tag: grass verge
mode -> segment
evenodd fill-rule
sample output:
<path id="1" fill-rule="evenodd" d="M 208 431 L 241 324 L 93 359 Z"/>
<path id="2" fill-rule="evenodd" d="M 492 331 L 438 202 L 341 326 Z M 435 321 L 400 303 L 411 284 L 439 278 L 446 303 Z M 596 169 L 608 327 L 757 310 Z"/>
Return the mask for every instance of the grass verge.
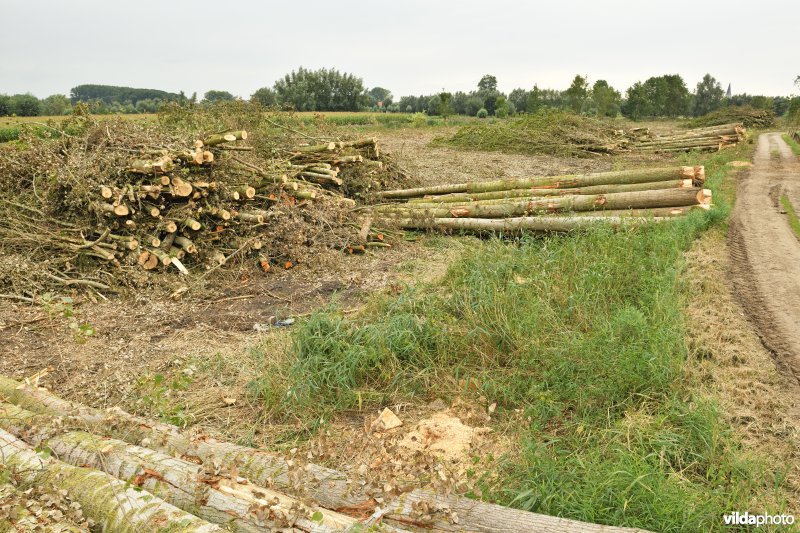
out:
<path id="1" fill-rule="evenodd" d="M 800 156 L 800 143 L 796 140 L 789 134 L 783 134 L 782 137 L 784 141 L 788 144 L 792 151 L 795 155 Z"/>
<path id="2" fill-rule="evenodd" d="M 794 207 L 787 195 L 783 194 L 780 198 L 780 201 L 783 208 L 786 212 L 790 227 L 797 238 L 800 240 L 800 220 Z"/>
<path id="3" fill-rule="evenodd" d="M 410 287 L 398 296 L 378 298 L 363 315 L 352 319 L 331 308 L 313 315 L 293 334 L 294 357 L 250 384 L 272 418 L 310 421 L 331 418 L 337 411 L 398 402 L 472 396 L 498 402 L 497 417 L 511 419 L 521 410 L 526 421 L 515 429 L 523 453 L 481 489 L 484 497 L 533 511 L 596 522 L 666 531 L 696 531 L 720 528 L 722 514 L 733 509 L 752 509 L 752 501 L 776 501 L 759 498 L 781 484 L 761 460 L 745 453 L 713 401 L 696 393 L 685 367 L 687 356 L 685 253 L 696 237 L 711 225 L 723 223 L 729 211 L 730 189 L 723 186 L 728 161 L 750 157 L 751 144 L 704 157 L 709 187 L 716 190 L 717 208 L 668 223 L 620 231 L 601 228 L 571 235 L 529 236 L 512 242 L 498 239 L 480 241 L 451 267 L 441 282 Z"/>

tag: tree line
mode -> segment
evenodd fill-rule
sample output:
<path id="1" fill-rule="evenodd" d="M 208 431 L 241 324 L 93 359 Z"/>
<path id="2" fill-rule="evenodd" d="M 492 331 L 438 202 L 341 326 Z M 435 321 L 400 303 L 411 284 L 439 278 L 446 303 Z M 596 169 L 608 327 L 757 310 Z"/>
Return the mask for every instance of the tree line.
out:
<path id="1" fill-rule="evenodd" d="M 747 105 L 763 109 L 770 109 L 780 116 L 800 109 L 800 98 L 738 94 L 727 96 L 720 83 L 707 73 L 691 92 L 681 76 L 676 74 L 655 76 L 634 84 L 622 93 L 601 79 L 591 84 L 586 76 L 576 75 L 566 90 L 540 88 L 535 84 L 531 89 L 517 88 L 507 94 L 499 91 L 497 78 L 489 74 L 482 76 L 474 91 L 443 92 L 430 95 L 406 95 L 396 100 L 389 89 L 381 87 L 366 88 L 360 77 L 333 69 L 310 70 L 301 67 L 274 82 L 273 86 L 260 88 L 249 99 L 266 107 L 275 106 L 303 111 L 373 111 L 415 113 L 446 116 L 453 114 L 483 117 L 490 116 L 504 117 L 522 113 L 534 113 L 543 108 L 563 109 L 586 115 L 614 117 L 621 115 L 636 120 L 652 117 L 699 116 L 728 105 Z M 76 102 L 86 102 L 93 113 L 154 113 L 167 103 L 176 102 L 182 105 L 201 105 L 237 98 L 225 90 L 209 90 L 199 100 L 196 93 L 188 98 L 183 92 L 173 93 L 151 89 L 86 84 L 73 87 L 69 96 L 56 94 L 41 100 L 30 94 L 0 95 L 0 115 L 36 116 L 68 114 Z"/>

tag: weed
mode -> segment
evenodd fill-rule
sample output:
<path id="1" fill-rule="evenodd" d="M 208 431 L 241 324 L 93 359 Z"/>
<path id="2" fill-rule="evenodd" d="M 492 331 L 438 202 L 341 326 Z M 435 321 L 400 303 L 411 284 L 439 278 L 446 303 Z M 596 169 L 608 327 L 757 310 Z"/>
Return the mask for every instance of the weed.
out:
<path id="1" fill-rule="evenodd" d="M 143 377 L 137 380 L 138 401 L 154 415 L 167 422 L 184 428 L 190 421 L 189 416 L 183 406 L 176 405 L 175 397 L 179 392 L 187 390 L 192 381 L 188 375 L 182 373 L 169 380 L 162 374 L 156 374 L 150 377 Z"/>
<path id="2" fill-rule="evenodd" d="M 787 144 L 788 144 L 792 151 L 795 155 L 800 156 L 800 142 L 799 142 L 789 134 L 783 134 L 782 137 Z"/>
<path id="3" fill-rule="evenodd" d="M 781 195 L 780 200 L 782 206 L 787 215 L 788 220 L 791 228 L 796 237 L 800 240 L 800 220 L 794 207 L 787 195 L 783 194 L 785 195 Z"/>

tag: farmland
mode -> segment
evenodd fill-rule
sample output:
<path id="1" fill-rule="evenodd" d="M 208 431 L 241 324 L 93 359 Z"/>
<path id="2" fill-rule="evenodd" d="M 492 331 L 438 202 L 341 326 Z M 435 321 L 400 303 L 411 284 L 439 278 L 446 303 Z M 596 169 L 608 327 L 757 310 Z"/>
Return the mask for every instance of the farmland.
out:
<path id="1" fill-rule="evenodd" d="M 730 163 L 750 160 L 757 151 L 758 130 L 719 152 L 632 150 L 625 141 L 606 153 L 583 153 L 569 136 L 559 148 L 495 136 L 505 146 L 477 151 L 462 135 L 492 135 L 507 124 L 500 119 L 449 118 L 405 114 L 343 113 L 250 114 L 246 108 L 228 108 L 224 114 L 159 116 L 89 117 L 84 127 L 43 117 L 1 119 L 0 127 L 19 127 L 30 121 L 52 125 L 51 139 L 25 136 L 0 146 L 0 157 L 9 161 L 31 149 L 47 155 L 50 146 L 99 131 L 117 151 L 87 159 L 89 180 L 126 159 L 123 139 L 152 138 L 180 154 L 175 139 L 204 138 L 207 150 L 215 150 L 214 135 L 196 133 L 199 120 L 223 120 L 227 132 L 246 123 L 250 133 L 225 140 L 235 149 L 216 151 L 212 166 L 201 161 L 180 175 L 210 194 L 196 198 L 234 216 L 214 230 L 176 230 L 193 238 L 204 258 L 219 250 L 233 259 L 212 267 L 186 253 L 187 276 L 168 265 L 144 271 L 134 263 L 90 269 L 61 259 L 49 228 L 22 258 L 23 238 L 7 239 L 1 248 L 5 262 L 26 260 L 27 276 L 4 269 L 3 341 L 0 374 L 18 380 L 29 378 L 67 400 L 99 409 L 111 407 L 225 441 L 332 468 L 388 497 L 418 488 L 458 494 L 527 511 L 588 522 L 663 531 L 718 529 L 722 513 L 747 508 L 775 514 L 798 512 L 800 485 L 795 463 L 799 444 L 793 411 L 795 385 L 758 339 L 759 330 L 743 317 L 754 310 L 738 297 L 726 236 L 739 182 L 750 172 Z M 704 166 L 704 188 L 709 189 L 714 204 L 662 222 L 643 220 L 616 228 L 600 224 L 575 232 L 493 234 L 407 230 L 384 221 L 372 195 L 383 189 L 578 174 Z M 336 161 L 356 161 L 355 148 L 382 165 L 328 174 L 322 160 L 293 158 L 293 171 L 310 179 L 337 176 L 356 200 L 345 203 L 331 180 L 272 198 L 258 185 L 254 197 L 293 218 L 289 225 L 271 217 L 255 250 L 239 240 L 223 243 L 213 232 L 241 231 L 233 236 L 251 242 L 255 238 L 238 213 L 270 213 L 235 205 L 222 192 L 241 171 L 234 159 L 253 153 L 304 153 L 309 140 L 334 139 Z M 163 229 L 131 216 L 133 223 L 108 226 L 129 243 Z M 57 263 L 79 282 L 54 284 L 39 269 Z M 387 407 L 403 422 L 399 428 L 376 431 L 375 418 Z M 15 204 L 47 193 L 48 181 L 33 175 L 31 194 L 23 190 Z M 79 255 L 110 233 L 97 228 L 69 253 Z M 597 128 L 593 143 L 614 131 L 644 126 L 615 118 L 610 129 Z M 662 121 L 646 124 L 660 138 L 678 130 L 676 122 Z M 19 218 L 33 230 L 43 229 L 41 216 Z M 263 175 L 267 158 L 242 160 Z M 196 176 L 210 169 L 221 193 Z M 80 203 L 87 193 L 77 187 L 65 197 Z M 90 224 L 77 210 L 65 224 Z M 159 209 L 185 209 L 173 199 Z M 303 488 L 278 486 L 302 498 Z M 149 204 L 164 200 L 147 188 Z M 358 217 L 373 213 L 372 227 Z"/>

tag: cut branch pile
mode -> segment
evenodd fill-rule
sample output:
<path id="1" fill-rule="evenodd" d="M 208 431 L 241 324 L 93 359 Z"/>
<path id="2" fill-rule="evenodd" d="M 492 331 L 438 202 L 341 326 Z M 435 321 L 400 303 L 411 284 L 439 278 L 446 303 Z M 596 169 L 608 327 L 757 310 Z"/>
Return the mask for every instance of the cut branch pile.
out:
<path id="1" fill-rule="evenodd" d="M 728 124 L 724 125 L 692 129 L 687 131 L 673 132 L 665 135 L 653 136 L 648 134 L 638 136 L 636 140 L 632 142 L 631 148 L 637 151 L 661 153 L 697 151 L 715 151 L 734 146 L 745 139 L 746 130 L 742 124 Z"/>
<path id="2" fill-rule="evenodd" d="M 373 216 L 382 223 L 407 228 L 429 228 L 442 230 L 503 231 L 533 230 L 542 231 L 566 231 L 588 227 L 601 222 L 617 225 L 643 222 L 684 215 L 692 209 L 709 209 L 711 205 L 711 190 L 701 188 L 705 178 L 704 167 L 674 167 L 620 171 L 580 175 L 569 175 L 464 183 L 385 191 L 376 195 L 383 200 L 399 200 L 405 202 L 376 205 L 372 210 Z"/>
<path id="3" fill-rule="evenodd" d="M 324 250 L 345 250 L 358 241 L 357 231 L 349 225 L 348 211 L 356 204 L 351 198 L 374 188 L 400 184 L 408 177 L 380 150 L 376 138 L 306 145 L 259 142 L 259 150 L 247 145 L 248 132 L 239 130 L 199 135 L 192 143 L 191 132 L 122 121 L 110 121 L 85 124 L 82 134 L 65 134 L 53 139 L 28 138 L 26 148 L 0 149 L 0 290 L 26 302 L 55 287 L 75 287 L 102 291 L 129 284 L 140 285 L 150 280 L 143 272 L 170 269 L 187 275 L 192 270 L 209 270 L 254 255 L 262 267 L 295 265 Z"/>
<path id="4" fill-rule="evenodd" d="M 176 427 L 136 417 L 118 409 L 103 411 L 68 402 L 33 384 L 23 384 L 0 375 L 0 465 L 21 488 L 45 482 L 59 488 L 80 504 L 85 515 L 107 531 L 157 531 L 203 532 L 230 529 L 237 531 L 267 531 L 288 528 L 295 531 L 315 531 L 359 530 L 374 527 L 382 531 L 402 531 L 407 526 L 434 531 L 508 531 L 577 530 L 590 532 L 631 530 L 596 525 L 521 511 L 419 488 L 399 492 L 352 482 L 341 472 L 256 449 L 216 441 L 203 435 L 189 435 Z M 50 450 L 52 457 L 37 454 L 34 448 Z"/>

